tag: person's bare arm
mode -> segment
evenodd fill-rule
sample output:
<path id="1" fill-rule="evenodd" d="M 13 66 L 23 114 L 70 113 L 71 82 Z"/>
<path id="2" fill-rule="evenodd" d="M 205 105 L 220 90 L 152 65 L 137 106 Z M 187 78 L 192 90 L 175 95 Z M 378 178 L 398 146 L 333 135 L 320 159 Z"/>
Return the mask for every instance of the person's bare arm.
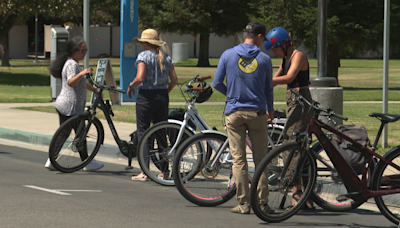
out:
<path id="1" fill-rule="evenodd" d="M 177 85 L 178 81 L 176 73 L 174 69 L 174 65 L 172 64 L 170 68 L 169 75 L 171 81 L 169 85 L 168 86 L 167 91 L 168 89 L 168 93 Z"/>
<path id="2" fill-rule="evenodd" d="M 143 62 L 139 62 L 137 65 L 137 73 L 135 78 L 129 85 L 127 92 L 128 97 L 131 98 L 133 93 L 134 93 L 134 88 L 141 84 L 144 81 L 146 72 L 146 64 Z"/>
<path id="3" fill-rule="evenodd" d="M 286 75 L 283 75 L 279 77 L 275 77 L 276 73 L 274 77 L 273 80 L 274 85 L 281 84 L 289 84 L 293 81 L 300 70 L 306 70 L 308 66 L 308 62 L 306 57 L 303 53 L 298 51 L 299 52 L 294 53 L 294 54 L 291 61 L 291 65 Z"/>

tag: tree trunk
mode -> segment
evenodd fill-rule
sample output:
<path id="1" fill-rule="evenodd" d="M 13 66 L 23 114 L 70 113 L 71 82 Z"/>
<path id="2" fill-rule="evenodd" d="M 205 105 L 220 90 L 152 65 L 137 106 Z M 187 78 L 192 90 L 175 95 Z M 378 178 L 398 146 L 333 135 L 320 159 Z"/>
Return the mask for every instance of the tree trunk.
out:
<path id="1" fill-rule="evenodd" d="M 2 62 L 1 66 L 10 66 L 9 57 L 9 52 L 8 48 L 9 48 L 8 44 L 9 32 L 13 26 L 18 16 L 18 14 L 12 13 L 10 11 L 10 16 L 9 16 L 5 18 L 0 18 L 0 52 L 1 62 Z"/>
<path id="2" fill-rule="evenodd" d="M 200 34 L 200 42 L 199 55 L 197 67 L 210 67 L 209 58 L 209 33 L 205 34 Z"/>
<path id="3" fill-rule="evenodd" d="M 335 77 L 337 80 L 339 86 L 338 73 L 338 69 L 340 66 L 340 58 L 339 54 L 338 49 L 339 48 L 334 45 L 328 45 L 327 50 L 327 76 L 330 77 Z"/>
<path id="4" fill-rule="evenodd" d="M 0 51 L 1 59 L 2 63 L 1 66 L 10 66 L 9 58 L 8 45 L 8 35 L 2 37 L 4 38 L 0 40 Z"/>

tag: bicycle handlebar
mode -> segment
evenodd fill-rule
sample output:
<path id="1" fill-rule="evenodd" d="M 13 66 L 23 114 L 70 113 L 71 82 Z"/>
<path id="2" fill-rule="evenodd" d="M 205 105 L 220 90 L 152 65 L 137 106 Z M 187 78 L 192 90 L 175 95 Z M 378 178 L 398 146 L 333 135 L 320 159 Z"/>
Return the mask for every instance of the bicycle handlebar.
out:
<path id="1" fill-rule="evenodd" d="M 93 74 L 91 73 L 89 73 L 85 75 L 86 78 L 92 81 L 92 82 L 96 87 L 101 89 L 102 90 L 108 90 L 115 93 L 126 93 L 126 91 L 115 87 L 116 86 L 111 85 L 109 86 L 105 85 L 101 85 L 96 82 L 93 78 Z"/>
<path id="2" fill-rule="evenodd" d="M 199 77 L 199 75 L 198 75 L 192 79 L 188 84 L 189 87 L 193 82 L 203 82 L 207 79 L 209 79 L 212 77 L 210 76 Z"/>
<path id="3" fill-rule="evenodd" d="M 291 89 L 292 92 L 298 97 L 298 101 L 301 102 L 305 102 L 313 109 L 317 111 L 319 116 L 319 112 L 325 112 L 327 117 L 328 115 L 329 117 L 334 116 L 340 119 L 347 121 L 348 119 L 348 118 L 342 115 L 335 113 L 332 109 L 328 108 L 326 109 L 318 107 L 319 103 L 315 101 L 310 102 L 301 95 L 300 94 L 297 90 Z"/>

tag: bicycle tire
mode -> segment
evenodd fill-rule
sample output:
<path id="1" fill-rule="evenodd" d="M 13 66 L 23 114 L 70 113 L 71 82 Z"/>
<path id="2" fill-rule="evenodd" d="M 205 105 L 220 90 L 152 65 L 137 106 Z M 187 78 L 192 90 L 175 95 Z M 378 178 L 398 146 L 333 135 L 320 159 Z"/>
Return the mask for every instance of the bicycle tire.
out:
<path id="1" fill-rule="evenodd" d="M 291 191 L 293 186 L 288 183 L 292 175 L 293 174 L 284 175 L 283 172 L 286 159 L 284 159 L 286 151 L 301 153 L 304 149 L 296 142 L 288 142 L 280 146 L 269 152 L 256 169 L 253 179 L 253 183 L 250 188 L 250 204 L 255 214 L 262 220 L 271 223 L 276 223 L 288 219 L 294 215 L 303 207 L 311 193 L 316 180 L 316 163 L 311 154 L 307 153 L 300 169 L 301 170 L 299 179 L 301 183 L 299 183 L 302 187 L 302 194 L 295 205 L 292 206 L 293 193 Z M 273 182 L 280 187 L 274 191 L 267 189 L 268 194 L 268 198 L 260 197 L 261 191 L 262 188 L 265 192 L 265 182 L 260 181 L 261 175 L 266 173 L 268 176 L 268 181 L 269 183 Z M 266 203 L 274 212 L 272 213 L 264 212 Z M 273 171 L 272 175 L 270 175 L 268 169 Z M 278 178 L 281 176 L 278 173 L 282 174 L 282 178 Z M 280 170 L 280 172 L 276 172 L 274 170 Z"/>
<path id="2" fill-rule="evenodd" d="M 326 210 L 334 212 L 345 212 L 350 211 L 357 208 L 366 201 L 357 201 L 351 198 L 347 198 L 346 200 L 342 201 L 338 201 L 337 197 L 341 195 L 347 194 L 348 192 L 338 172 L 334 168 L 331 162 L 329 157 L 318 141 L 310 150 L 312 150 L 315 156 L 317 163 L 317 178 L 315 186 L 313 191 L 311 195 L 311 199 L 318 205 Z M 370 171 L 374 169 L 374 163 L 371 163 L 369 169 Z"/>
<path id="3" fill-rule="evenodd" d="M 219 195 L 215 198 L 219 199 L 213 201 L 203 197 L 194 193 L 185 187 L 185 185 L 182 181 L 181 177 L 176 176 L 177 173 L 182 173 L 182 170 L 178 170 L 181 168 L 174 168 L 173 176 L 175 184 L 182 195 L 191 202 L 197 205 L 202 206 L 217 206 L 226 202 L 234 196 L 236 191 L 236 186 L 232 190 L 232 195 L 228 194 L 224 197 Z M 206 140 L 205 137 L 214 138 L 218 137 L 217 140 L 222 141 L 221 135 L 213 133 L 202 133 L 203 136 L 193 137 L 184 142 L 185 144 L 186 150 L 194 145 L 198 145 L 193 140 L 203 141 L 201 140 Z M 282 143 L 282 137 L 280 137 L 283 130 L 274 128 L 276 129 L 269 129 L 268 133 L 270 138 L 269 141 L 273 141 L 273 142 L 274 146 L 269 145 L 268 147 L 270 148 L 274 147 Z M 248 165 L 249 178 L 250 184 L 254 171 L 254 165 Z M 226 158 L 225 162 L 230 165 L 230 169 L 232 169 L 232 164 L 233 160 L 229 152 Z M 174 161 L 174 167 L 177 167 L 176 164 L 180 164 L 182 161 L 182 154 L 180 161 L 177 154 Z M 177 153 L 183 154 L 184 147 L 183 143 L 178 149 Z M 246 137 L 246 143 L 250 150 L 252 146 L 250 140 Z M 191 177 L 185 177 L 191 181 Z M 249 156 L 248 161 L 252 160 Z M 279 142 L 274 142 L 279 139 L 280 138 Z M 222 137 L 226 139 L 226 135 Z M 200 183 L 206 183 L 205 181 Z M 178 188 L 179 184 L 181 186 Z M 212 196 L 208 198 L 213 198 Z"/>
<path id="4" fill-rule="evenodd" d="M 54 168 L 59 171 L 65 173 L 71 173 L 80 170 L 93 160 L 100 148 L 100 147 L 104 140 L 104 130 L 100 121 L 94 116 L 93 121 L 89 121 L 90 116 L 83 115 L 79 115 L 70 118 L 61 125 L 52 138 L 49 148 L 49 158 Z M 85 138 L 85 145 L 78 145 L 78 140 L 83 137 Z M 76 133 L 74 128 L 78 128 Z M 87 133 L 83 133 L 85 129 Z M 87 124 L 91 122 L 90 126 Z"/>
<path id="5" fill-rule="evenodd" d="M 194 204 L 201 206 L 211 207 L 220 205 L 230 200 L 236 193 L 236 186 L 232 178 L 232 164 L 228 163 L 222 164 L 221 159 L 229 153 L 225 151 L 210 161 L 210 158 L 214 158 L 217 152 L 211 145 L 215 145 L 219 149 L 227 141 L 227 136 L 215 133 L 199 133 L 192 136 L 182 143 L 178 149 L 174 160 L 173 175 L 176 187 L 183 197 Z M 209 166 L 213 161 L 217 161 L 213 167 Z"/>
<path id="6" fill-rule="evenodd" d="M 392 190 L 400 188 L 400 178 L 399 171 L 387 163 L 383 161 L 379 161 L 373 174 L 372 183 L 372 190 L 378 191 L 381 190 Z M 386 218 L 392 222 L 397 225 L 400 223 L 400 200 L 399 193 L 395 194 L 391 194 L 379 196 L 375 197 L 375 201 L 378 207 L 381 212 Z M 400 163 L 400 147 L 398 146 L 386 153 L 383 157 L 389 161 L 393 162 L 394 164 L 399 165 Z"/>
<path id="7" fill-rule="evenodd" d="M 140 167 L 147 177 L 159 184 L 167 186 L 174 186 L 175 184 L 172 177 L 172 168 L 174 153 L 170 156 L 167 155 L 170 150 L 173 146 L 176 138 L 180 130 L 181 126 L 180 124 L 163 121 L 153 125 L 145 131 L 138 144 L 137 155 Z M 187 128 L 186 128 L 181 140 L 182 142 L 194 133 Z M 167 178 L 162 178 L 158 176 L 162 172 L 167 174 Z"/>

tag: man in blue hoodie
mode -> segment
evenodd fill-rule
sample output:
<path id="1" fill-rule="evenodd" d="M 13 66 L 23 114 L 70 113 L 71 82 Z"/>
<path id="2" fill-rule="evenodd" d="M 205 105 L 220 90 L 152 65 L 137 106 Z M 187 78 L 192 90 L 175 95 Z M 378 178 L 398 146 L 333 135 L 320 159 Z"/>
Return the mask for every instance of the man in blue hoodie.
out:
<path id="1" fill-rule="evenodd" d="M 268 152 L 268 134 L 267 129 L 268 121 L 272 121 L 273 117 L 273 91 L 272 74 L 273 70 L 271 60 L 269 56 L 261 51 L 259 47 L 262 45 L 266 35 L 266 28 L 261 22 L 250 22 L 246 27 L 244 35 L 244 43 L 227 50 L 222 54 L 212 83 L 215 89 L 227 96 L 225 109 L 226 123 L 230 147 L 233 158 L 233 175 L 236 181 L 238 206 L 232 208 L 231 212 L 235 213 L 250 214 L 250 206 L 248 170 L 248 166 L 246 158 L 246 130 L 252 144 L 253 159 L 256 167 Z M 261 178 L 259 189 L 260 202 L 263 204 L 265 213 L 274 213 L 267 205 L 268 191 L 268 178 L 266 172 Z M 226 76 L 226 85 L 223 83 Z"/>

